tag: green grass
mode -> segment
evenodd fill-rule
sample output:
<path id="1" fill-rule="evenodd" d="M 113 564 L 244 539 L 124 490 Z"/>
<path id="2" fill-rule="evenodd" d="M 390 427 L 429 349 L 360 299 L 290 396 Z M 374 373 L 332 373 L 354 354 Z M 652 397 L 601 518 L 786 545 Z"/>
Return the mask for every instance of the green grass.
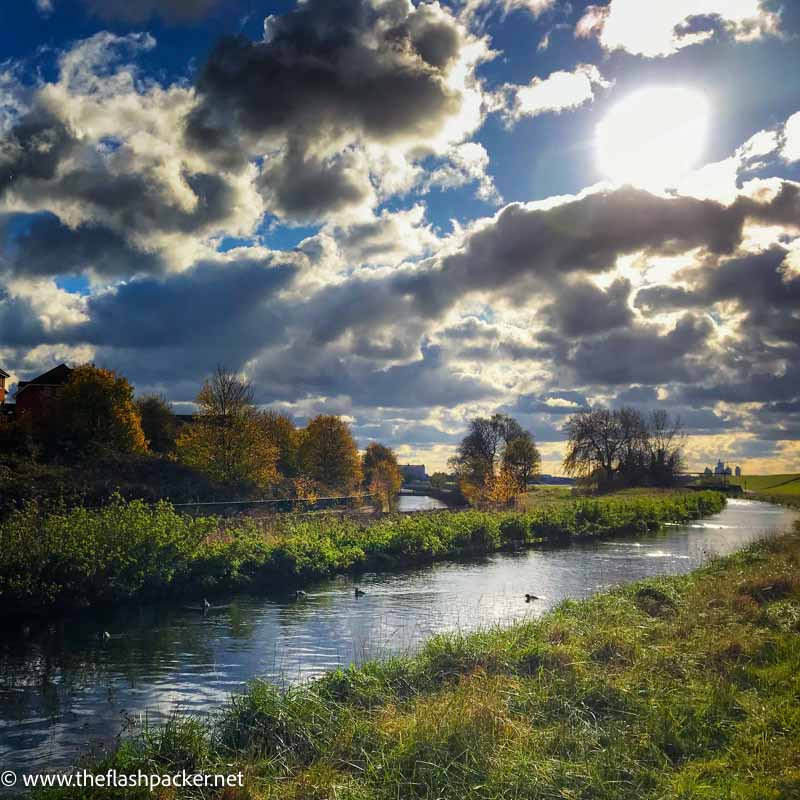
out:
<path id="1" fill-rule="evenodd" d="M 646 580 L 582 602 L 568 601 L 539 620 L 467 636 L 443 635 L 431 639 L 417 656 L 343 669 L 283 694 L 265 682 L 255 682 L 208 723 L 176 716 L 167 726 L 126 740 L 96 770 L 173 772 L 180 769 L 245 774 L 245 788 L 202 796 L 230 800 L 399 800 L 791 800 L 800 794 L 800 528 L 794 533 L 766 541 L 686 576 Z M 49 793 L 48 798 L 173 798 L 181 793 L 110 792 Z"/>
<path id="2" fill-rule="evenodd" d="M 742 486 L 746 491 L 760 494 L 777 495 L 789 495 L 800 496 L 800 473 L 785 474 L 762 476 L 749 476 L 733 477 L 729 479 L 731 483 Z"/>
<path id="3" fill-rule="evenodd" d="M 141 501 L 116 500 L 101 510 L 72 509 L 42 514 L 32 505 L 12 514 L 0 527 L 0 614 L 9 617 L 87 605 L 180 596 L 199 596 L 238 589 L 271 590 L 301 585 L 330 574 L 368 569 L 391 569 L 457 555 L 489 553 L 504 548 L 529 546 L 538 542 L 653 531 L 666 521 L 686 521 L 722 510 L 724 497 L 714 492 L 668 492 L 657 494 L 625 494 L 591 498 L 572 498 L 534 505 L 527 512 L 447 512 L 413 515 L 390 515 L 372 523 L 341 515 L 277 516 L 267 520 L 198 518 L 179 513 L 166 501 L 152 507 Z"/>

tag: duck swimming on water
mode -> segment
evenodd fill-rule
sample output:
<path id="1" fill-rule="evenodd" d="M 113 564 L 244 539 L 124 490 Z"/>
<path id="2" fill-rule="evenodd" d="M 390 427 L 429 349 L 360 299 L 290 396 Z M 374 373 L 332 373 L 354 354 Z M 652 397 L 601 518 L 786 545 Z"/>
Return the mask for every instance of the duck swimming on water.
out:
<path id="1" fill-rule="evenodd" d="M 366 593 L 362 590 L 357 587 L 354 589 L 354 593 L 355 597 L 361 597 L 365 595 Z"/>
<path id="2" fill-rule="evenodd" d="M 307 593 L 305 591 L 301 590 L 297 590 L 295 593 L 295 598 L 299 600 L 304 598 L 307 597 Z"/>
<path id="3" fill-rule="evenodd" d="M 542 598 L 532 594 L 527 593 L 526 592 L 525 597 L 526 602 L 529 602 L 544 599 Z"/>
<path id="4" fill-rule="evenodd" d="M 208 610 L 212 607 L 209 601 L 205 598 L 203 600 L 203 606 L 204 610 Z"/>

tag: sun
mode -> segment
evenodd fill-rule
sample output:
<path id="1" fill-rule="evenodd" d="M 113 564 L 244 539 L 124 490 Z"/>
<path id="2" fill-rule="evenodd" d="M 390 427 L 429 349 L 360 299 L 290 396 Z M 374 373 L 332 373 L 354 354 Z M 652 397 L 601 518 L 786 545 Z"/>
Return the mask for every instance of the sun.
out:
<path id="1" fill-rule="evenodd" d="M 704 152 L 709 122 L 709 104 L 703 92 L 686 88 L 653 87 L 639 90 L 619 102 L 598 125 L 596 131 L 596 142 L 598 166 L 602 173 L 617 183 L 626 183 L 652 190 L 661 190 L 675 186 L 698 162 Z"/>

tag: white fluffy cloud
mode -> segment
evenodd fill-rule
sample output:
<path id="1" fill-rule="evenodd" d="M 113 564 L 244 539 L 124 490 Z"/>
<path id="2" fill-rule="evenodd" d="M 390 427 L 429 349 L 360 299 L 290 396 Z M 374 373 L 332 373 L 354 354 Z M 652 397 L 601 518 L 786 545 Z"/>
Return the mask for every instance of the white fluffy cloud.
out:
<path id="1" fill-rule="evenodd" d="M 543 79 L 536 77 L 526 86 L 515 86 L 507 85 L 504 89 L 507 98 L 508 108 L 506 112 L 507 119 L 515 121 L 527 116 L 535 116 L 546 113 L 556 113 L 576 108 L 594 99 L 596 88 L 609 88 L 613 84 L 605 80 L 596 66 L 587 64 L 580 64 L 572 72 L 558 71 Z"/>
<path id="2" fill-rule="evenodd" d="M 785 160 L 791 162 L 800 161 L 800 111 L 787 120 L 783 133 L 784 139 L 782 150 L 782 155 Z"/>
<path id="3" fill-rule="evenodd" d="M 764 10 L 759 0 L 670 0 L 646 2 L 642 0 L 611 0 L 608 6 L 590 5 L 576 26 L 577 37 L 596 37 L 606 50 L 620 49 L 649 57 L 666 56 L 682 48 L 708 40 L 721 28 L 739 40 L 747 41 L 779 32 L 779 15 Z"/>

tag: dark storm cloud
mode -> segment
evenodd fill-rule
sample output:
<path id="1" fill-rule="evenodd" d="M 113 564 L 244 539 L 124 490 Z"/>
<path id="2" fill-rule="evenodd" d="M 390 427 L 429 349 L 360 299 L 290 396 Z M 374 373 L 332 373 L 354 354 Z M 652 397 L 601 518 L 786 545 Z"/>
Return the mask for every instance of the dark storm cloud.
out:
<path id="1" fill-rule="evenodd" d="M 295 130 L 337 131 L 354 128 L 377 140 L 390 141 L 412 134 L 423 136 L 437 133 L 443 117 L 457 110 L 459 101 L 443 83 L 441 71 L 458 52 L 459 37 L 453 27 L 451 36 L 443 35 L 443 19 L 426 21 L 429 11 L 423 8 L 409 13 L 405 2 L 388 2 L 377 7 L 366 0 L 309 0 L 292 11 L 269 19 L 269 39 L 258 43 L 240 36 L 221 40 L 204 67 L 197 86 L 201 101 L 188 120 L 188 135 L 197 145 L 213 149 L 242 133 L 259 138 Z"/>
<path id="2" fill-rule="evenodd" d="M 161 279 L 138 279 L 122 285 L 115 290 L 91 298 L 86 306 L 90 321 L 67 330 L 71 342 L 86 342 L 104 347 L 157 349 L 162 347 L 179 345 L 201 351 L 226 348 L 238 366 L 259 347 L 278 336 L 287 320 L 266 303 L 280 290 L 288 286 L 296 275 L 296 266 L 266 260 L 244 259 L 231 262 L 201 262 L 190 270 Z M 173 368 L 180 371 L 181 364 L 172 364 Z"/>
<path id="3" fill-rule="evenodd" d="M 572 273 L 597 273 L 612 270 L 619 255 L 640 251 L 655 254 L 681 253 L 698 247 L 717 254 L 729 254 L 741 243 L 742 227 L 747 219 L 780 221 L 791 214 L 797 202 L 797 188 L 789 185 L 772 200 L 761 204 L 743 197 L 730 206 L 688 198 L 662 198 L 628 187 L 584 197 L 550 209 L 531 209 L 514 203 L 467 236 L 459 252 L 386 277 L 357 278 L 329 290 L 314 300 L 313 331 L 319 341 L 332 341 L 347 331 L 401 320 L 436 320 L 459 300 L 477 290 L 508 299 L 512 303 L 525 304 L 544 290 L 556 296 L 549 313 L 560 327 L 575 331 L 581 326 L 598 331 L 613 325 L 616 316 L 622 326 L 630 321 L 630 313 L 624 303 L 627 284 L 620 280 L 605 292 L 582 283 L 562 284 L 562 279 Z M 584 311 L 585 320 L 580 319 L 581 296 L 595 304 Z M 559 297 L 565 295 L 564 311 L 559 309 Z"/>
<path id="4" fill-rule="evenodd" d="M 6 234 L 7 248 L 13 255 L 8 261 L 13 275 L 35 277 L 80 274 L 89 270 L 104 276 L 127 276 L 139 273 L 160 273 L 165 271 L 164 261 L 157 255 L 134 247 L 116 232 L 102 226 L 89 223 L 70 228 L 62 224 L 57 217 L 47 214 L 17 220 L 18 225 L 28 220 L 18 235 Z M 0 222 L 0 232 L 12 225 L 16 218 L 12 217 L 4 224 Z"/>
<path id="5" fill-rule="evenodd" d="M 291 347 L 262 355 L 254 379 L 262 388 L 261 401 L 293 400 L 304 396 L 349 397 L 354 405 L 365 407 L 408 408 L 425 409 L 436 406 L 453 407 L 459 404 L 499 396 L 497 388 L 479 378 L 459 373 L 446 361 L 440 348 L 433 346 L 423 346 L 420 357 L 408 363 L 382 369 L 377 365 L 349 357 L 349 352 L 333 349 L 323 349 L 311 344 L 296 343 Z"/>
<path id="6" fill-rule="evenodd" d="M 26 179 L 37 180 L 48 180 L 53 178 L 60 164 L 73 150 L 76 144 L 76 139 L 65 124 L 44 109 L 37 109 L 28 113 L 4 135 L 0 137 L 0 198 L 10 189 L 14 188 Z"/>
<path id="7" fill-rule="evenodd" d="M 58 176 L 29 175 L 30 180 L 17 183 L 14 189 L 17 196 L 34 204 L 78 203 L 93 216 L 128 233 L 150 234 L 156 232 L 173 232 L 187 234 L 213 228 L 227 220 L 233 213 L 237 199 L 235 193 L 223 176 L 207 173 L 184 174 L 183 179 L 196 199 L 195 207 L 187 209 L 170 200 L 157 177 L 144 173 L 114 173 L 103 160 L 97 160 L 90 166 L 81 166 L 65 170 Z"/>
<path id="8" fill-rule="evenodd" d="M 49 341 L 51 337 L 32 307 L 29 300 L 25 298 L 11 297 L 5 288 L 0 284 L 0 341 L 3 347 L 17 348 L 21 347 L 32 348 Z"/>
<path id="9" fill-rule="evenodd" d="M 721 401 L 739 403 L 790 400 L 800 395 L 800 375 L 796 366 L 800 361 L 800 327 L 796 316 L 800 303 L 800 277 L 783 267 L 788 252 L 778 246 L 766 251 L 728 260 L 719 265 L 707 265 L 696 270 L 687 271 L 683 277 L 691 284 L 691 288 L 659 286 L 642 290 L 637 294 L 636 305 L 648 312 L 693 308 L 711 308 L 720 303 L 735 303 L 743 315 L 738 324 L 736 336 L 714 360 L 723 365 L 730 378 L 699 386 L 683 387 L 678 396 L 692 403 L 711 403 Z"/>
<path id="10" fill-rule="evenodd" d="M 362 200 L 369 181 L 362 164 L 358 178 L 342 159 L 327 157 L 361 138 L 383 144 L 410 140 L 421 145 L 440 131 L 444 122 L 461 110 L 462 96 L 447 85 L 446 72 L 461 49 L 463 34 L 452 17 L 430 4 L 414 8 L 401 0 L 375 4 L 366 0 L 309 0 L 285 14 L 267 19 L 265 41 L 255 42 L 241 36 L 222 39 L 204 66 L 197 84 L 199 103 L 187 118 L 187 138 L 191 145 L 216 158 L 220 164 L 235 166 L 247 162 L 253 154 L 290 141 L 289 153 L 268 156 L 263 179 L 268 193 L 275 198 L 278 212 L 303 216 L 322 214 Z"/>
<path id="11" fill-rule="evenodd" d="M 631 286 L 627 279 L 617 279 L 605 290 L 588 281 L 582 281 L 565 285 L 557 294 L 557 300 L 543 309 L 542 313 L 545 322 L 566 336 L 577 337 L 595 334 L 617 328 L 626 328 L 633 322 L 633 314 L 628 302 Z"/>
<path id="12" fill-rule="evenodd" d="M 312 219 L 338 212 L 348 207 L 361 205 L 371 197 L 372 187 L 368 177 L 348 155 L 322 159 L 303 151 L 297 142 L 291 142 L 286 153 L 270 159 L 258 181 L 259 187 L 264 195 L 269 198 L 272 210 L 281 215 L 301 220 Z"/>
<path id="13" fill-rule="evenodd" d="M 705 367 L 700 368 L 714 327 L 709 320 L 688 313 L 682 317 L 671 331 L 664 333 L 659 326 L 636 325 L 621 331 L 615 331 L 602 338 L 591 338 L 580 341 L 566 362 L 575 373 L 578 385 L 621 385 L 634 383 L 653 384 L 696 381 L 702 378 Z"/>

